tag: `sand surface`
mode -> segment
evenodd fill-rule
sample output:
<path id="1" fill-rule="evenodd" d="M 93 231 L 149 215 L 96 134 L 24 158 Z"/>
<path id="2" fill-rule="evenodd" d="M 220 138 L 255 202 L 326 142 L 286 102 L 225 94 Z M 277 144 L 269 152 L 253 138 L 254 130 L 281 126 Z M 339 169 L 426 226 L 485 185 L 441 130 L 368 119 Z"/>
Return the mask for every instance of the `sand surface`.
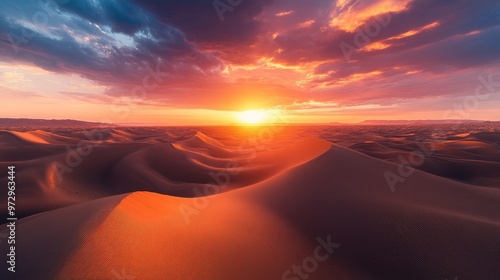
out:
<path id="1" fill-rule="evenodd" d="M 0 279 L 344 279 L 500 279 L 500 127 L 487 124 L 409 126 L 240 127 L 170 128 L 80 128 L 0 129 L 0 172 L 0 186 L 7 186 L 7 166 L 16 165 L 16 239 L 16 278 L 6 268 L 7 241 L 0 238 Z M 1 207 L 2 221 L 7 217 L 6 207 Z M 5 195 L 1 195 L 1 205 L 6 205 Z M 4 225 L 0 234 L 7 234 Z"/>

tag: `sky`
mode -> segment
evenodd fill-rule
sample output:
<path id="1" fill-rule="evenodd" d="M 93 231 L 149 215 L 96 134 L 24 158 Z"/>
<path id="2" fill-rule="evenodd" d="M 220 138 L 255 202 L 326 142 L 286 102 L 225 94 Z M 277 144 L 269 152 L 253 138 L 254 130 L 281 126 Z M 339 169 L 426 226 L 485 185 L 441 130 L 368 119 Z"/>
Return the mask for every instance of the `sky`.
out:
<path id="1" fill-rule="evenodd" d="M 188 0 L 179 1 L 163 0 L 36 0 L 16 1 L 0 0 L 0 117 L 15 118 L 72 119 L 128 124 L 173 125 L 218 125 L 241 121 L 241 111 L 258 110 L 265 113 L 264 119 L 284 114 L 290 122 L 306 123 L 355 122 L 371 119 L 387 119 L 391 120 L 458 119 L 500 120 L 500 1 L 494 0 Z"/>

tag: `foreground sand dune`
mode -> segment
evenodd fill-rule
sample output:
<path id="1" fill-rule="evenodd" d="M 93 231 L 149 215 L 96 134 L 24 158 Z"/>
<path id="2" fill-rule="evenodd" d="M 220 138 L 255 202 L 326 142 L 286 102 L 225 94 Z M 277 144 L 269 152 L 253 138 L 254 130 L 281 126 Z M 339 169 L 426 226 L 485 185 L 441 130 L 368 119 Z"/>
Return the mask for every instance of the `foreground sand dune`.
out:
<path id="1" fill-rule="evenodd" d="M 18 279 L 454 279 L 498 279 L 500 271 L 500 192 L 496 189 L 479 187 L 456 182 L 418 171 L 392 194 L 382 174 L 387 170 L 397 172 L 397 165 L 370 157 L 317 139 L 308 139 L 284 149 L 262 152 L 243 168 L 249 171 L 267 166 L 273 174 L 241 188 L 209 197 L 183 198 L 149 192 L 137 192 L 104 198 L 31 216 L 18 222 Z M 123 165 L 133 161 L 144 169 L 168 173 L 168 168 L 159 171 L 153 162 L 140 162 L 151 153 L 161 157 L 161 151 L 169 151 L 169 155 L 175 154 L 176 147 L 160 144 L 144 149 L 120 159 Z M 214 166 L 224 157 L 233 158 L 230 153 L 215 153 L 207 142 L 197 143 L 192 151 L 189 141 L 182 144 L 183 151 L 191 151 L 194 156 L 206 155 L 205 162 L 198 166 Z M 184 180 L 182 173 L 188 166 L 188 157 L 183 153 L 176 158 L 179 180 Z M 302 266 L 304 260 L 315 256 L 316 251 L 328 259 L 307 263 L 296 272 L 294 265 Z M 126 177 L 126 168 L 117 163 L 115 171 Z M 188 172 L 196 177 L 198 170 L 194 168 Z M 330 243 L 329 247 L 317 250 L 318 246 Z M 0 248 L 6 251 L 6 243 L 1 243 Z"/>
<path id="2" fill-rule="evenodd" d="M 113 128 L 104 131 L 98 144 L 85 138 L 85 132 L 53 131 L 0 132 L 0 169 L 15 163 L 17 171 L 18 215 L 27 217 L 17 222 L 17 279 L 369 279 L 500 279 L 500 189 L 496 187 L 479 187 L 416 170 L 392 190 L 383 175 L 388 172 L 399 174 L 401 167 L 394 159 L 401 155 L 408 155 L 412 150 L 394 148 L 403 146 L 399 135 L 396 140 L 375 136 L 369 141 L 346 144 L 365 154 L 313 137 L 275 137 L 272 141 L 249 144 L 233 137 L 212 138 L 206 133 L 156 129 L 124 129 Z M 436 142 L 435 153 L 426 160 L 423 169 L 434 166 L 434 173 L 455 172 L 456 167 L 447 167 L 454 159 L 459 167 L 466 165 L 475 178 L 494 185 L 499 181 L 490 172 L 499 172 L 495 167 L 498 152 L 494 136 L 485 134 L 470 140 L 471 134 L 462 134 L 453 139 Z M 67 156 L 80 143 L 92 143 L 91 152 L 83 156 L 80 162 L 58 180 L 58 164 L 65 164 Z M 6 269 L 6 256 L 2 253 L 0 279 L 15 279 Z M 0 242 L 0 252 L 8 251 L 8 242 Z M 6 177 L 2 177 L 0 183 L 6 186 Z M 377 154 L 378 159 L 365 155 Z M 415 137 L 410 132 L 403 137 Z M 351 135 L 345 141 L 356 139 Z"/>

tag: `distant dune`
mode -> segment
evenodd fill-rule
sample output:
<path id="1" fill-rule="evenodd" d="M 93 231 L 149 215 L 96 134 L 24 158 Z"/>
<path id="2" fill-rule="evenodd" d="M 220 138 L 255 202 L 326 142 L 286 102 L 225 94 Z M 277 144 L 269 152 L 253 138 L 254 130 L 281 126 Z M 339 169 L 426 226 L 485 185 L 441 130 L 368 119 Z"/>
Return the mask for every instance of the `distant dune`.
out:
<path id="1" fill-rule="evenodd" d="M 488 121 L 472 120 L 468 120 L 460 119 L 456 120 L 450 119 L 446 119 L 442 120 L 366 120 L 358 124 L 365 125 L 411 125 L 418 124 L 422 125 L 435 124 L 466 124 L 481 123 L 486 122 Z"/>
<path id="2" fill-rule="evenodd" d="M 16 165 L 17 202 L 17 255 L 18 279 L 287 279 L 474 279 L 497 280 L 500 275 L 500 128 L 490 123 L 459 126 L 447 125 L 436 127 L 312 127 L 132 128 L 59 128 L 18 131 L 14 129 L 0 131 L 0 170 L 6 170 L 0 179 L 0 185 L 7 186 L 7 166 Z M 424 139 L 433 140 L 433 149 L 412 172 L 400 163 L 401 157 L 408 159 Z M 6 267 L 6 253 L 0 259 L 0 279 L 10 279 Z M 404 179 L 391 189 L 386 173 L 396 174 Z M 0 242 L 0 252 L 7 252 L 9 244 Z M 6 208 L 1 208 L 2 220 L 6 218 Z M 1 196 L 1 204 L 6 205 L 5 196 Z"/>
<path id="3" fill-rule="evenodd" d="M 105 125 L 106 126 L 114 126 L 116 125 L 106 123 L 90 122 L 81 121 L 75 120 L 55 120 L 39 119 L 17 118 L 0 118 L 0 127 L 6 127 L 4 128 L 11 127 L 97 127 Z"/>
<path id="4" fill-rule="evenodd" d="M 67 119 L 67 120 L 34 119 L 25 118 L 0 118 L 0 128 L 26 127 L 27 128 L 59 128 L 63 127 L 68 128 L 78 128 L 101 127 L 118 127 L 118 125 L 110 123 L 91 122 Z M 491 121 L 469 120 L 460 119 L 458 120 L 449 119 L 447 120 L 367 120 L 357 123 L 350 123 L 350 124 L 338 122 L 312 124 L 302 123 L 289 123 L 290 126 L 310 126 L 333 125 L 349 126 L 354 125 L 429 125 L 433 124 L 437 125 L 448 124 L 464 124 L 487 123 L 500 123 L 500 122 Z M 240 126 L 240 123 L 231 123 L 230 126 Z M 130 124 L 129 127 L 137 127 L 141 124 Z M 154 127 L 156 124 L 145 124 L 145 126 Z"/>

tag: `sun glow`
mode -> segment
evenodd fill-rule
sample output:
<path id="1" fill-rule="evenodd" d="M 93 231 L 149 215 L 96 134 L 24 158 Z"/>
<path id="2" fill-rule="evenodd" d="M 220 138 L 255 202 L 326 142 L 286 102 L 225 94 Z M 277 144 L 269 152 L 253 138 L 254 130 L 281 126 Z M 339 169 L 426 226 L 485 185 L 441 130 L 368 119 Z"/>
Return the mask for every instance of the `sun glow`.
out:
<path id="1" fill-rule="evenodd" d="M 250 110 L 248 111 L 240 112 L 238 115 L 239 120 L 241 123 L 250 124 L 260 124 L 266 122 L 268 118 L 269 117 L 267 112 L 266 111 L 258 110 Z"/>

